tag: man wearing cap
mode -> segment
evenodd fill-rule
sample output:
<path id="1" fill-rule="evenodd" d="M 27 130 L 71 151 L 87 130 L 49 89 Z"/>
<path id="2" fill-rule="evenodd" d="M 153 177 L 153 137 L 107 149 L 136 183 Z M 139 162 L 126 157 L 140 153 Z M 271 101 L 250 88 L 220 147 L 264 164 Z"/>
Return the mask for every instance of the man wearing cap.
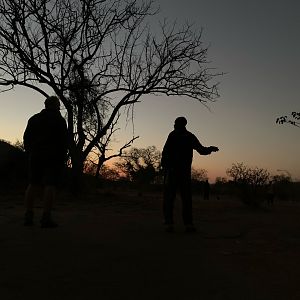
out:
<path id="1" fill-rule="evenodd" d="M 54 96 L 50 96 L 45 101 L 45 109 L 31 117 L 29 120 L 23 136 L 24 142 L 24 147 L 28 155 L 29 161 L 29 183 L 25 195 L 25 208 L 26 206 L 24 226 L 33 226 L 33 216 L 34 200 L 42 190 L 44 205 L 43 214 L 41 220 L 41 227 L 56 227 L 57 225 L 53 220 L 51 216 L 51 212 L 56 193 L 56 189 L 59 182 L 62 170 L 63 170 L 67 155 L 67 125 L 60 113 L 60 102 L 58 98 Z"/>
<path id="2" fill-rule="evenodd" d="M 182 201 L 182 215 L 184 224 L 186 228 L 186 232 L 194 232 L 196 229 L 193 224 L 192 211 L 191 177 L 191 168 L 193 156 L 193 150 L 195 150 L 202 155 L 208 155 L 219 150 L 216 146 L 203 147 L 196 136 L 186 129 L 187 121 L 185 117 L 177 117 L 174 124 L 174 130 L 169 135 L 162 151 L 162 156 L 161 165 L 164 171 L 164 198 L 163 209 L 164 219 L 166 227 L 166 231 L 171 232 L 174 230 L 173 223 L 173 210 L 177 187 L 179 189 Z"/>

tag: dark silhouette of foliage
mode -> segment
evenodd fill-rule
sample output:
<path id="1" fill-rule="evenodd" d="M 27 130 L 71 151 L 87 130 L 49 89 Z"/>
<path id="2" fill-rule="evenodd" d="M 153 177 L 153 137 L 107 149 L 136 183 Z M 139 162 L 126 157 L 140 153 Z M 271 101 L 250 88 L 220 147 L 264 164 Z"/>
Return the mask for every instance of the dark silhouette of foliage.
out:
<path id="1" fill-rule="evenodd" d="M 128 179 L 135 182 L 146 183 L 151 183 L 160 172 L 160 168 L 161 152 L 157 150 L 155 146 L 150 146 L 146 148 L 132 148 L 128 151 L 125 152 L 123 157 L 115 165 Z"/>
<path id="2" fill-rule="evenodd" d="M 15 185 L 20 183 L 25 182 L 27 174 L 27 158 L 25 152 L 19 146 L 22 144 L 17 143 L 17 146 L 13 145 L 6 141 L 0 139 L 0 186 L 5 187 L 12 186 L 10 185 L 16 186 Z"/>
<path id="3" fill-rule="evenodd" d="M 278 199 L 281 200 L 287 200 L 289 199 L 291 194 L 293 194 L 293 188 L 292 179 L 290 175 L 284 174 L 278 174 L 280 175 L 276 175 L 272 176 L 272 183 L 274 187 L 274 190 Z"/>
<path id="4" fill-rule="evenodd" d="M 265 186 L 269 183 L 270 179 L 270 173 L 265 169 L 256 167 L 252 168 L 247 166 L 243 163 L 233 163 L 231 167 L 226 170 L 227 175 L 232 179 L 234 183 L 237 190 L 238 195 L 242 202 L 246 204 L 255 207 L 261 206 L 259 205 L 266 200 L 265 195 Z"/>
<path id="5" fill-rule="evenodd" d="M 104 179 L 110 181 L 117 181 L 122 179 L 122 175 L 117 168 L 112 167 L 105 164 L 102 165 L 100 170 L 98 174 L 98 176 L 95 176 L 96 173 L 98 168 L 98 165 L 93 163 L 89 160 L 85 162 L 84 173 L 88 174 L 100 179 Z"/>
<path id="6" fill-rule="evenodd" d="M 277 124 L 283 124 L 287 123 L 297 127 L 300 127 L 300 112 L 292 112 L 290 116 L 282 116 L 277 118 L 276 121 Z"/>
<path id="7" fill-rule="evenodd" d="M 256 167 L 255 168 L 251 168 L 247 166 L 243 163 L 233 163 L 231 167 L 226 170 L 226 173 L 234 182 L 247 184 L 253 186 L 262 186 L 268 183 L 270 176 L 269 172 L 265 169 Z"/>
<path id="8" fill-rule="evenodd" d="M 204 169 L 198 169 L 192 168 L 191 173 L 191 177 L 192 181 L 201 182 L 203 182 L 207 180 L 208 178 L 208 171 Z"/>

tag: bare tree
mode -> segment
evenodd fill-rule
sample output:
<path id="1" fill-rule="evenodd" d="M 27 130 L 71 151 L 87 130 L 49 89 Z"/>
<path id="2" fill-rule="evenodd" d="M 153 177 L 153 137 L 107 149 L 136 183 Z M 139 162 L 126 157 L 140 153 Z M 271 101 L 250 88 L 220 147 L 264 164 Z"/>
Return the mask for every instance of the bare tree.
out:
<path id="1" fill-rule="evenodd" d="M 254 168 L 249 167 L 242 163 L 235 163 L 237 164 L 232 164 L 231 168 L 226 170 L 227 175 L 232 178 L 235 185 L 236 191 L 238 196 L 242 202 L 246 204 L 251 206 L 258 207 L 266 200 L 266 188 L 270 181 L 270 173 L 265 169 L 256 167 Z"/>
<path id="2" fill-rule="evenodd" d="M 100 174 L 99 174 L 103 179 L 111 181 L 117 181 L 122 179 L 121 175 L 119 174 L 118 170 L 112 167 L 106 166 L 108 165 L 103 165 L 101 168 Z"/>
<path id="3" fill-rule="evenodd" d="M 243 163 L 233 163 L 231 167 L 226 170 L 226 174 L 230 177 L 231 177 L 234 182 L 248 182 L 249 180 L 250 175 L 250 171 L 248 167 Z"/>
<path id="4" fill-rule="evenodd" d="M 193 181 L 203 182 L 204 181 L 208 180 L 208 171 L 205 169 L 196 169 L 192 167 L 191 173 L 191 177 Z"/>
<path id="5" fill-rule="evenodd" d="M 75 174 L 82 174 L 85 159 L 112 127 L 120 114 L 129 113 L 135 104 L 141 100 L 143 95 L 149 94 L 156 95 L 160 94 L 185 96 L 203 103 L 214 100 L 218 96 L 217 85 L 213 80 L 217 74 L 208 66 L 207 55 L 207 47 L 202 44 L 202 32 L 195 32 L 189 24 L 180 28 L 163 22 L 160 26 L 160 33 L 152 34 L 147 23 L 148 17 L 153 17 L 157 12 L 152 1 L 123 0 L 0 0 L 0 84 L 5 92 L 17 86 L 24 86 L 47 97 L 49 90 L 60 98 L 67 112 L 67 117 L 72 165 Z M 94 134 L 89 134 L 92 125 Z"/>
<path id="6" fill-rule="evenodd" d="M 132 148 L 128 151 L 126 151 L 120 161 L 115 164 L 116 166 L 129 180 L 134 181 L 149 183 L 153 181 L 158 174 L 160 170 L 161 152 L 154 146 L 150 146 L 146 148 Z"/>
<path id="7" fill-rule="evenodd" d="M 256 167 L 254 168 L 249 167 L 242 163 L 233 163 L 231 167 L 226 170 L 227 175 L 232 178 L 234 182 L 248 184 L 255 187 L 260 186 L 262 186 L 268 183 L 270 178 L 270 173 L 265 169 Z"/>
<path id="8" fill-rule="evenodd" d="M 133 136 L 130 140 L 126 142 L 120 147 L 116 150 L 110 148 L 110 144 L 114 141 L 114 136 L 116 132 L 121 128 L 117 127 L 120 115 L 118 115 L 115 120 L 111 125 L 109 129 L 103 137 L 99 140 L 97 142 L 91 151 L 90 155 L 87 157 L 90 163 L 95 166 L 94 177 L 98 178 L 100 174 L 100 171 L 105 162 L 112 159 L 117 157 L 121 157 L 125 150 L 131 146 L 135 140 L 139 138 L 139 136 Z M 91 143 L 97 133 L 97 128 L 96 130 L 95 122 L 90 122 L 89 130 L 87 130 L 87 135 L 86 140 Z"/>

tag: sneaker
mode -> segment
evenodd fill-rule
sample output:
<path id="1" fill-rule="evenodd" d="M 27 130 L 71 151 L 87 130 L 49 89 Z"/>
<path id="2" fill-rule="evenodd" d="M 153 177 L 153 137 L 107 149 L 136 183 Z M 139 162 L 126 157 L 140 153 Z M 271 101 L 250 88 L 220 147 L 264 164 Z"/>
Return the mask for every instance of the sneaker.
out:
<path id="1" fill-rule="evenodd" d="M 24 226 L 32 226 L 34 225 L 33 218 L 33 211 L 27 211 L 25 212 L 24 221 Z"/>
<path id="2" fill-rule="evenodd" d="M 193 233 L 197 231 L 196 227 L 193 225 L 186 225 L 185 232 L 188 233 Z"/>
<path id="3" fill-rule="evenodd" d="M 41 228 L 54 228 L 58 227 L 58 224 L 57 223 L 52 220 L 54 219 L 52 219 L 50 214 L 43 214 L 43 216 L 41 220 Z"/>
<path id="4" fill-rule="evenodd" d="M 48 219 L 50 220 L 41 220 L 41 228 L 54 228 L 58 227 L 58 224 L 53 221 L 54 220 Z"/>

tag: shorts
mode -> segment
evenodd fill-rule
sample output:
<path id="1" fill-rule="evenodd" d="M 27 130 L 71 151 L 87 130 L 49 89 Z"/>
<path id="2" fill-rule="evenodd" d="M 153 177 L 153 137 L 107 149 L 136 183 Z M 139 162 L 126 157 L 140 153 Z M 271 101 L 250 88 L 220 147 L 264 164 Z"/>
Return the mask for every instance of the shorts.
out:
<path id="1" fill-rule="evenodd" d="M 50 157 L 50 158 L 45 155 L 43 158 L 37 155 L 31 155 L 29 158 L 29 183 L 34 185 L 57 186 L 61 183 L 63 168 L 64 170 L 64 163 L 60 160 L 59 160 L 54 157 Z"/>

